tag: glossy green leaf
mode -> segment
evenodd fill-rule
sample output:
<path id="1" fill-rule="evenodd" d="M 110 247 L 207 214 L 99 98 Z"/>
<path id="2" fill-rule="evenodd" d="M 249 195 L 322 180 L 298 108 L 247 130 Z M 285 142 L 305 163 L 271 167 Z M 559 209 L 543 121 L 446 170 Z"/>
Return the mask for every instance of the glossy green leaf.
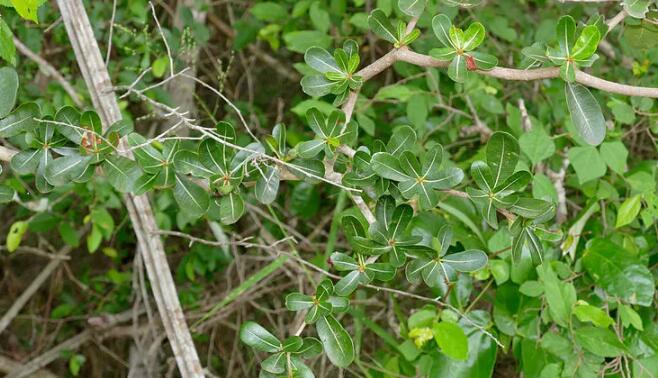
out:
<path id="1" fill-rule="evenodd" d="M 258 324 L 252 321 L 249 321 L 242 324 L 240 328 L 240 340 L 247 345 L 257 350 L 271 353 L 279 351 L 281 347 L 281 343 L 277 338 L 264 328 Z"/>
<path id="2" fill-rule="evenodd" d="M 654 279 L 646 265 L 641 263 L 634 254 L 608 240 L 602 239 L 595 239 L 591 242 L 582 259 L 584 268 L 593 279 L 597 286 L 602 287 L 610 295 L 619 297 L 628 303 L 649 306 L 652 302 L 655 291 Z"/>
<path id="3" fill-rule="evenodd" d="M 223 224 L 232 224 L 238 221 L 246 211 L 245 203 L 240 194 L 235 192 L 231 192 L 226 195 L 222 196 L 219 201 L 220 214 L 220 219 Z"/>
<path id="4" fill-rule="evenodd" d="M 598 327 L 602 328 L 606 328 L 613 324 L 614 324 L 614 320 L 603 310 L 597 307 L 591 305 L 586 302 L 582 301 L 578 301 L 576 305 L 573 310 L 574 315 L 582 322 L 589 322 Z"/>
<path id="5" fill-rule="evenodd" d="M 34 103 L 24 103 L 3 119 L 0 120 L 0 138 L 8 138 L 29 130 L 33 130 L 38 126 L 38 122 L 34 118 L 38 118 L 40 114 L 39 107 Z"/>
<path id="6" fill-rule="evenodd" d="M 444 14 L 437 14 L 432 20 L 432 27 L 435 35 L 444 47 L 451 47 L 454 49 L 455 47 L 450 38 L 450 31 L 452 24 L 450 18 Z"/>
<path id="7" fill-rule="evenodd" d="M 565 90 L 568 108 L 573 122 L 581 137 L 589 144 L 595 146 L 601 144 L 605 136 L 606 132 L 605 121 L 599 104 L 589 90 L 585 87 L 579 84 L 574 84 L 566 83 Z"/>
<path id="8" fill-rule="evenodd" d="M 503 183 L 507 178 L 511 176 L 515 169 L 519 158 L 520 147 L 516 139 L 511 134 L 504 132 L 494 132 L 487 144 L 486 157 L 492 173 L 493 183 L 494 188 Z"/>
<path id="9" fill-rule="evenodd" d="M 403 13 L 410 16 L 414 17 L 418 17 L 422 14 L 424 9 L 426 5 L 426 0 L 398 0 L 398 6 Z"/>
<path id="10" fill-rule="evenodd" d="M 551 266 L 550 262 L 545 262 L 536 268 L 544 286 L 544 294 L 548 303 L 549 312 L 554 321 L 559 325 L 566 327 L 569 323 L 569 319 L 572 313 L 572 309 L 576 302 L 576 291 L 573 284 L 561 281 Z"/>
<path id="11" fill-rule="evenodd" d="M 596 52 L 600 38 L 601 38 L 598 28 L 594 24 L 585 26 L 575 44 L 571 53 L 571 57 L 575 60 L 579 61 L 583 61 L 589 58 Z"/>
<path id="12" fill-rule="evenodd" d="M 118 191 L 124 193 L 132 191 L 137 180 L 141 177 L 142 173 L 137 163 L 133 160 L 119 156 L 110 156 L 102 162 L 102 166 L 108 180 L 112 186 Z"/>
<path id="13" fill-rule="evenodd" d="M 483 41 L 485 37 L 485 29 L 483 25 L 479 22 L 471 23 L 464 33 L 464 38 L 463 49 L 466 51 L 471 51 L 478 47 Z"/>
<path id="14" fill-rule="evenodd" d="M 255 189 L 254 193 L 257 200 L 264 204 L 271 204 L 276 198 L 278 191 L 280 178 L 278 169 L 275 167 L 267 166 L 260 168 L 258 178 L 256 181 Z"/>
<path id="15" fill-rule="evenodd" d="M 468 357 L 469 349 L 468 340 L 462 328 L 457 324 L 449 322 L 441 322 L 436 324 L 431 328 L 435 339 L 442 353 L 456 360 L 466 360 Z"/>
<path id="16" fill-rule="evenodd" d="M 488 259 L 486 253 L 480 250 L 469 250 L 460 252 L 447 255 L 442 258 L 442 261 L 456 270 L 462 272 L 474 272 L 486 266 Z"/>
<path id="17" fill-rule="evenodd" d="M 458 83 L 463 83 L 466 81 L 468 73 L 466 61 L 466 55 L 456 55 L 453 59 L 448 67 L 448 76 L 454 81 Z"/>
<path id="18" fill-rule="evenodd" d="M 563 55 L 567 57 L 571 55 L 572 48 L 575 42 L 576 24 L 574 20 L 571 16 L 567 15 L 562 17 L 558 20 L 557 27 L 557 38 L 559 46 L 562 51 Z"/>
<path id="19" fill-rule="evenodd" d="M 619 341 L 617 337 L 611 330 L 589 326 L 585 326 L 575 330 L 575 337 L 578 344 L 586 350 L 598 356 L 605 357 L 616 357 L 627 351 L 627 348 Z"/>
<path id="20" fill-rule="evenodd" d="M 342 367 L 346 367 L 351 364 L 355 357 L 354 345 L 352 339 L 342 326 L 332 315 L 328 315 L 319 319 L 316 325 L 319 338 L 329 359 L 335 366 Z"/>
<path id="21" fill-rule="evenodd" d="M 0 17 L 0 57 L 13 66 L 16 66 L 16 50 L 15 45 L 13 39 L 13 34 L 11 30 L 3 18 Z"/>
<path id="22" fill-rule="evenodd" d="M 615 226 L 617 228 L 622 227 L 629 224 L 636 218 L 640 211 L 641 207 L 641 201 L 642 199 L 640 195 L 636 195 L 626 199 L 620 206 L 617 214 L 617 218 Z"/>
<path id="23" fill-rule="evenodd" d="M 196 218 L 203 216 L 206 212 L 209 206 L 209 197 L 208 192 L 196 184 L 184 177 L 175 174 L 175 179 L 176 183 L 174 189 L 174 197 L 179 206 L 180 210 Z"/>
<path id="24" fill-rule="evenodd" d="M 337 64 L 336 61 L 332 55 L 324 49 L 319 47 L 312 47 L 307 50 L 304 56 L 305 61 L 310 67 L 319 72 L 324 74 L 330 72 L 342 74 L 343 73 Z"/>
<path id="25" fill-rule="evenodd" d="M 89 165 L 92 158 L 89 156 L 84 156 L 73 154 L 74 155 L 65 156 L 54 160 L 47 165 L 45 169 L 45 177 L 48 182 L 49 183 L 54 186 L 61 186 L 67 184 L 80 177 L 85 171 Z"/>
<path id="26" fill-rule="evenodd" d="M 376 9 L 371 12 L 368 18 L 368 24 L 373 33 L 374 33 L 381 38 L 391 43 L 398 43 L 397 32 L 384 12 L 380 9 Z"/>
<path id="27" fill-rule="evenodd" d="M 16 100 L 19 84 L 18 75 L 14 69 L 10 67 L 2 67 L 0 70 L 0 119 L 8 115 L 14 107 Z"/>

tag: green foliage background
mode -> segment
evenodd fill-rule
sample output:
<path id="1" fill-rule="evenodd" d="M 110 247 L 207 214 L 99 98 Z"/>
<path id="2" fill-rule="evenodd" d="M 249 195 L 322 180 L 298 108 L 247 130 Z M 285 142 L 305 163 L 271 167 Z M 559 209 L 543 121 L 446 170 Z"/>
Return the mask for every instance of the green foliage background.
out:
<path id="1" fill-rule="evenodd" d="M 636 87 L 658 87 L 658 2 L 647 0 L 585 3 L 576 1 L 332 0 L 154 3 L 154 15 L 146 0 L 87 2 L 87 10 L 118 95 L 124 121 L 103 125 L 89 98 L 55 5 L 44 1 L 0 1 L 0 109 L 0 145 L 17 153 L 1 165 L 0 198 L 4 240 L 0 308 L 5 312 L 39 271 L 43 257 L 68 247 L 66 266 L 3 331 L 2 356 L 24 363 L 86 328 L 90 317 L 129 312 L 147 290 L 129 219 L 122 203 L 122 193 L 149 194 L 203 366 L 218 376 L 508 377 L 652 377 L 658 374 L 658 326 L 656 308 L 658 188 L 658 96 L 625 96 L 606 83 L 602 89 L 588 88 L 583 73 Z M 59 374 L 77 376 L 125 376 L 127 368 L 104 354 L 129 360 L 130 342 L 127 338 L 98 347 L 66 351 L 46 367 Z M 58 69 L 82 102 L 15 48 L 14 38 Z M 163 84 L 185 73 L 199 77 L 190 90 L 192 113 L 181 113 L 175 86 Z M 374 66 L 396 53 L 417 53 L 430 64 L 417 64 L 419 55 L 409 55 L 378 71 Z M 171 352 L 164 347 L 154 359 L 155 376 L 163 375 Z M 536 70 L 556 73 L 541 80 L 523 81 L 520 75 Z M 122 137 L 136 159 L 117 156 Z M 519 69 L 506 79 L 499 67 Z"/>

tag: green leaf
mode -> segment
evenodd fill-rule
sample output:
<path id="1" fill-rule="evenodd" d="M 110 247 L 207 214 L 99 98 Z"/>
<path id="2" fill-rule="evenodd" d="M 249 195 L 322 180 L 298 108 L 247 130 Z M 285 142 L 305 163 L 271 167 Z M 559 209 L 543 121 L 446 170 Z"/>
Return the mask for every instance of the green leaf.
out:
<path id="1" fill-rule="evenodd" d="M 292 336 L 283 341 L 283 351 L 288 352 L 295 352 L 299 351 L 302 346 L 304 342 L 304 340 L 299 336 Z"/>
<path id="2" fill-rule="evenodd" d="M 13 170 L 20 175 L 24 175 L 31 174 L 35 173 L 39 164 L 40 160 L 42 156 L 42 150 L 27 150 L 25 151 L 21 151 L 12 157 L 10 164 Z"/>
<path id="3" fill-rule="evenodd" d="M 571 16 L 567 15 L 562 17 L 558 20 L 557 29 L 557 37 L 558 43 L 564 57 L 571 56 L 571 49 L 575 42 L 576 24 L 574 20 Z"/>
<path id="4" fill-rule="evenodd" d="M 627 327 L 631 325 L 636 329 L 643 332 L 643 325 L 642 320 L 639 314 L 630 306 L 623 304 L 619 304 L 618 310 L 620 315 L 623 327 Z"/>
<path id="5" fill-rule="evenodd" d="M 456 360 L 467 360 L 469 349 L 468 340 L 462 328 L 457 324 L 450 322 L 441 322 L 433 325 L 432 330 L 435 339 L 443 354 Z"/>
<path id="6" fill-rule="evenodd" d="M 208 178 L 219 173 L 210 169 L 204 164 L 202 162 L 198 154 L 191 151 L 182 150 L 176 153 L 174 160 L 176 171 L 182 174 L 203 178 Z M 203 147 L 210 148 L 209 144 L 204 144 Z"/>
<path id="7" fill-rule="evenodd" d="M 305 159 L 310 159 L 314 158 L 322 151 L 323 151 L 326 145 L 327 144 L 325 140 L 317 139 L 312 140 L 299 143 L 296 147 L 298 152 L 299 156 Z"/>
<path id="8" fill-rule="evenodd" d="M 265 371 L 274 374 L 281 374 L 285 372 L 286 368 L 286 353 L 282 352 L 272 355 L 261 362 L 261 368 Z"/>
<path id="9" fill-rule="evenodd" d="M 2 67 L 0 70 L 0 118 L 3 118 L 9 114 L 15 105 L 19 84 L 18 76 L 15 70 L 10 67 Z"/>
<path id="10" fill-rule="evenodd" d="M 310 308 L 314 305 L 313 297 L 300 293 L 291 293 L 286 296 L 285 301 L 286 308 L 291 311 L 299 311 Z"/>
<path id="11" fill-rule="evenodd" d="M 576 302 L 576 291 L 574 286 L 570 283 L 562 282 L 552 268 L 548 261 L 537 267 L 537 271 L 544 285 L 544 294 L 548 303 L 549 312 L 554 321 L 559 325 L 565 327 L 569 324 L 569 320 L 573 307 Z"/>
<path id="12" fill-rule="evenodd" d="M 39 7 L 46 1 L 44 0 L 11 0 L 11 2 L 18 14 L 25 19 L 33 21 L 39 24 L 37 12 Z"/>
<path id="13" fill-rule="evenodd" d="M 277 338 L 264 328 L 258 324 L 252 321 L 248 321 L 243 324 L 240 329 L 240 340 L 247 345 L 257 350 L 271 353 L 279 351 L 281 348 L 281 343 Z"/>
<path id="14" fill-rule="evenodd" d="M 319 47 L 310 47 L 306 52 L 304 56 L 305 61 L 310 67 L 319 72 L 324 74 L 330 72 L 341 74 L 345 73 L 338 67 L 338 66 L 333 56 L 328 52 L 324 49 Z"/>
<path id="15" fill-rule="evenodd" d="M 552 156 L 555 152 L 555 144 L 553 141 L 543 128 L 535 126 L 530 131 L 522 134 L 519 139 L 520 148 L 530 159 L 533 164 L 537 164 L 542 161 Z"/>
<path id="16" fill-rule="evenodd" d="M 437 14 L 432 20 L 432 27 L 435 35 L 444 47 L 451 47 L 454 49 L 455 47 L 451 40 L 450 35 L 450 31 L 452 27 L 452 23 L 450 19 L 447 15 L 443 14 Z"/>
<path id="17" fill-rule="evenodd" d="M 9 229 L 8 233 L 6 237 L 6 245 L 8 252 L 12 253 L 21 245 L 22 238 L 28 229 L 29 223 L 24 221 L 17 221 L 12 224 Z"/>
<path id="18" fill-rule="evenodd" d="M 328 48 L 332 44 L 333 38 L 325 33 L 313 30 L 303 30 L 301 31 L 295 31 L 284 34 L 283 37 L 287 47 L 291 51 L 303 54 L 310 48 L 315 46 L 324 48 Z"/>
<path id="19" fill-rule="evenodd" d="M 337 295 L 345 297 L 350 295 L 360 284 L 370 282 L 371 279 L 366 276 L 366 274 L 357 270 L 353 270 L 337 282 L 335 286 L 335 292 Z"/>
<path id="20" fill-rule="evenodd" d="M 498 65 L 498 59 L 494 56 L 489 54 L 478 52 L 471 52 L 467 55 L 472 58 L 475 63 L 477 69 L 484 70 L 490 70 Z"/>
<path id="21" fill-rule="evenodd" d="M 16 66 L 17 62 L 16 57 L 16 52 L 15 45 L 13 41 L 13 34 L 11 30 L 2 17 L 0 17 L 0 57 L 13 66 Z"/>
<path id="22" fill-rule="evenodd" d="M 249 9 L 250 13 L 259 20 L 271 22 L 278 22 L 286 20 L 289 16 L 288 11 L 285 7 L 281 5 L 276 2 L 262 2 L 256 4 Z"/>
<path id="23" fill-rule="evenodd" d="M 631 304 L 638 304 L 644 306 L 650 306 L 655 292 L 655 285 L 653 277 L 646 265 L 640 262 L 634 254 L 606 239 L 595 239 L 590 242 L 589 247 L 585 252 L 582 260 L 584 268 L 594 280 L 598 287 L 602 287 L 609 295 L 616 296 Z"/>
<path id="24" fill-rule="evenodd" d="M 571 53 L 572 58 L 578 61 L 582 61 L 586 60 L 592 56 L 596 51 L 601 37 L 598 29 L 596 25 L 588 25 L 584 27 L 584 28 L 575 44 Z"/>
<path id="25" fill-rule="evenodd" d="M 431 50 L 430 49 L 429 55 L 438 60 L 445 61 L 452 61 L 456 54 L 456 52 L 454 48 L 450 47 L 445 47 L 441 48 L 435 48 Z"/>
<path id="26" fill-rule="evenodd" d="M 326 10 L 321 7 L 321 3 L 316 1 L 317 2 L 313 2 L 309 10 L 309 16 L 314 27 L 318 30 L 322 32 L 327 33 L 331 25 L 331 22 L 329 14 Z"/>
<path id="27" fill-rule="evenodd" d="M 352 257 L 346 254 L 338 252 L 334 252 L 330 257 L 331 263 L 336 270 L 341 271 L 351 271 L 356 270 L 360 267 L 356 260 Z M 342 219 L 344 222 L 348 217 Z M 349 217 L 350 218 L 354 217 Z"/>
<path id="28" fill-rule="evenodd" d="M 0 204 L 8 203 L 8 202 L 12 201 L 15 195 L 15 191 L 11 188 L 8 187 L 4 185 L 0 185 Z"/>
<path id="29" fill-rule="evenodd" d="M 518 142 L 511 134 L 504 132 L 494 132 L 487 144 L 486 156 L 488 164 L 492 171 L 493 185 L 494 188 L 503 183 L 507 178 L 511 176 L 514 171 L 518 161 L 520 148 Z"/>
<path id="30" fill-rule="evenodd" d="M 132 191 L 137 180 L 141 177 L 142 173 L 135 161 L 121 156 L 109 156 L 102 164 L 106 176 L 111 185 L 118 191 L 124 193 Z"/>
<path id="31" fill-rule="evenodd" d="M 232 224 L 238 221 L 246 211 L 244 201 L 239 193 L 234 192 L 230 192 L 229 194 L 222 196 L 219 201 L 220 215 L 220 219 L 222 223 L 227 225 Z"/>
<path id="32" fill-rule="evenodd" d="M 579 181 L 581 184 L 598 178 L 604 176 L 607 170 L 606 165 L 598 151 L 593 146 L 586 146 L 584 147 L 572 147 L 568 152 L 569 161 L 574 168 Z"/>
<path id="33" fill-rule="evenodd" d="M 456 270 L 460 272 L 473 272 L 483 268 L 487 263 L 488 259 L 486 253 L 480 250 L 468 250 L 463 252 L 453 253 L 442 258 L 442 261 Z"/>
<path id="34" fill-rule="evenodd" d="M 386 150 L 391 154 L 396 156 L 400 155 L 403 151 L 411 149 L 415 145 L 417 138 L 416 132 L 411 127 L 404 125 L 406 126 L 397 127 L 393 133 L 386 146 Z"/>
<path id="35" fill-rule="evenodd" d="M 605 357 L 616 357 L 628 351 L 627 348 L 620 342 L 615 334 L 609 329 L 598 328 L 593 326 L 586 326 L 575 329 L 575 337 L 578 344 L 586 350 L 598 356 Z"/>
<path id="36" fill-rule="evenodd" d="M 316 325 L 319 338 L 323 345 L 325 352 L 330 360 L 335 366 L 342 367 L 347 367 L 352 363 L 355 357 L 354 345 L 352 339 L 342 326 L 332 315 L 328 315 L 319 319 Z"/>
<path id="37" fill-rule="evenodd" d="M 322 346 L 321 342 L 317 339 L 313 337 L 304 337 L 302 347 L 296 351 L 297 354 L 302 356 L 302 358 L 310 358 L 315 356 L 322 352 Z"/>
<path id="38" fill-rule="evenodd" d="M 176 184 L 173 191 L 175 200 L 178 204 L 180 209 L 192 217 L 197 218 L 203 216 L 206 212 L 209 206 L 209 196 L 207 192 L 198 185 L 192 182 L 183 176 L 175 175 Z"/>
<path id="39" fill-rule="evenodd" d="M 471 51 L 478 47 L 483 41 L 485 37 L 485 29 L 483 25 L 479 22 L 475 22 L 470 25 L 464 33 L 464 38 L 463 49 L 466 51 Z"/>
<path id="40" fill-rule="evenodd" d="M 57 131 L 71 141 L 80 146 L 84 131 L 78 128 L 80 121 L 80 113 L 74 108 L 70 106 L 64 106 L 58 110 L 55 116 L 55 121 L 59 122 L 56 126 Z"/>
<path id="41" fill-rule="evenodd" d="M 606 131 L 605 122 L 600 105 L 588 89 L 580 84 L 565 83 L 565 91 L 568 107 L 571 117 L 573 123 L 582 138 L 589 144 L 595 146 L 601 144 L 605 137 Z"/>
<path id="42" fill-rule="evenodd" d="M 372 170 L 382 177 L 396 181 L 403 181 L 411 178 L 402 169 L 400 165 L 400 160 L 391 154 L 384 152 L 380 152 L 373 155 L 371 161 L 371 166 Z"/>
<path id="43" fill-rule="evenodd" d="M 648 12 L 650 4 L 651 4 L 651 0 L 623 0 L 623 6 L 625 11 L 631 16 L 635 18 L 645 18 L 647 12 Z"/>
<path id="44" fill-rule="evenodd" d="M 636 195 L 626 199 L 621 205 L 618 210 L 616 222 L 615 227 L 619 228 L 629 224 L 636 218 L 640 211 L 641 207 L 641 195 Z"/>
<path id="45" fill-rule="evenodd" d="M 90 156 L 82 156 L 77 154 L 73 154 L 56 159 L 50 162 L 45 169 L 45 177 L 48 182 L 49 183 L 54 186 L 61 186 L 69 183 L 77 179 L 85 172 L 91 161 L 92 157 Z"/>
<path id="46" fill-rule="evenodd" d="M 463 83 L 466 81 L 468 73 L 466 62 L 466 57 L 463 55 L 456 55 L 453 59 L 448 68 L 448 76 L 454 81 L 458 83 Z"/>
<path id="47" fill-rule="evenodd" d="M 256 182 L 254 194 L 258 201 L 264 204 L 271 204 L 276 198 L 280 181 L 278 169 L 275 167 L 267 166 L 259 170 L 259 175 Z"/>
<path id="48" fill-rule="evenodd" d="M 597 327 L 606 328 L 613 324 L 614 324 L 614 320 L 603 310 L 597 307 L 591 305 L 584 301 L 579 301 L 576 305 L 573 310 L 574 314 L 580 321 L 585 322 L 590 322 Z"/>
<path id="49" fill-rule="evenodd" d="M 376 9 L 371 12 L 368 18 L 368 24 L 370 28 L 376 35 L 385 40 L 391 43 L 398 43 L 400 42 L 397 37 L 397 32 L 384 12 L 380 9 Z"/>
<path id="50" fill-rule="evenodd" d="M 17 108 L 10 114 L 3 119 L 0 120 L 0 138 L 8 138 L 29 130 L 35 130 L 39 123 L 33 119 L 40 116 L 39 107 L 34 103 L 24 103 Z"/>
<path id="51" fill-rule="evenodd" d="M 531 280 L 529 281 L 525 281 L 519 288 L 519 292 L 527 296 L 532 297 L 538 297 L 544 293 L 544 286 L 537 281 Z"/>
<path id="52" fill-rule="evenodd" d="M 426 0 L 398 0 L 398 6 L 402 12 L 406 14 L 413 17 L 419 17 L 423 12 L 426 5 Z"/>

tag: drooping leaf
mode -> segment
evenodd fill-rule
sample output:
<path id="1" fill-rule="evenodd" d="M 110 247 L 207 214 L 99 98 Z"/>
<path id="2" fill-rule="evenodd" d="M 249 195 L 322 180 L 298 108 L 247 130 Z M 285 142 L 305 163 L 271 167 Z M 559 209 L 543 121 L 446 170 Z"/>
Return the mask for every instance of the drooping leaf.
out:
<path id="1" fill-rule="evenodd" d="M 565 83 L 565 90 L 568 108 L 574 125 L 583 139 L 589 144 L 595 146 L 601 144 L 605 137 L 606 132 L 605 121 L 600 106 L 594 97 L 587 88 L 579 84 Z"/>
<path id="2" fill-rule="evenodd" d="M 259 171 L 259 175 L 256 183 L 254 192 L 257 200 L 264 204 L 270 204 L 275 200 L 279 186 L 279 172 L 276 167 L 266 166 Z"/>

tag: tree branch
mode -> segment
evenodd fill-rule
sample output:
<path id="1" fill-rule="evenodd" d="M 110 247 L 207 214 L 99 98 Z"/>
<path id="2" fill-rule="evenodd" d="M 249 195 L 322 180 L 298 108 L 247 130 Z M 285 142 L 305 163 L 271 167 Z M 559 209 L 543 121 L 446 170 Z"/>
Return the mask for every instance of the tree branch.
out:
<path id="1" fill-rule="evenodd" d="M 182 310 L 161 240 L 157 232 L 158 228 L 147 196 L 124 195 L 124 199 L 138 240 L 139 249 L 144 255 L 144 261 L 160 316 L 162 320 L 182 377 L 203 377 L 203 371 Z M 94 105 L 102 121 L 105 129 L 122 118 L 107 69 L 104 63 L 83 4 L 81 0 L 58 0 L 57 2 L 81 71 L 87 84 Z M 124 151 L 122 155 L 132 159 L 132 154 L 125 146 L 125 139 L 120 144 Z"/>

